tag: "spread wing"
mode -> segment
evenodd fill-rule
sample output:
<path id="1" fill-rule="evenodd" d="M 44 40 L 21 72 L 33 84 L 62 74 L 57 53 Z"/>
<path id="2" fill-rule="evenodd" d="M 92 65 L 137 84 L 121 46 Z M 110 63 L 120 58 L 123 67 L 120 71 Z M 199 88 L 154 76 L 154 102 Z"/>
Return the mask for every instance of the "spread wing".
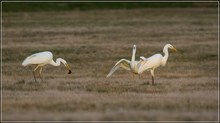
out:
<path id="1" fill-rule="evenodd" d="M 123 68 L 127 70 L 131 70 L 130 67 L 130 61 L 125 59 L 121 59 L 120 62 L 119 60 L 111 70 L 107 76 L 108 77 L 110 77 L 117 69 L 121 67 L 122 68 Z"/>

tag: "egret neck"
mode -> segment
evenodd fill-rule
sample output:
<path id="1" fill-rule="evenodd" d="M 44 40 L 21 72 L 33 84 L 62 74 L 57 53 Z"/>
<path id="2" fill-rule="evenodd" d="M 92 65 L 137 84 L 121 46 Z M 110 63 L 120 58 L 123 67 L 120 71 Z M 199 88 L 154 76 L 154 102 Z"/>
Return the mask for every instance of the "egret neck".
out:
<path id="1" fill-rule="evenodd" d="M 136 45 L 134 45 L 133 48 L 132 56 L 131 63 L 131 69 L 134 70 L 135 68 L 135 59 L 136 49 Z"/>
<path id="2" fill-rule="evenodd" d="M 168 45 L 166 45 L 163 49 L 164 55 L 162 59 L 161 64 L 163 66 L 165 66 L 168 59 L 169 54 L 168 51 Z"/>
<path id="3" fill-rule="evenodd" d="M 60 58 L 58 58 L 55 63 L 53 60 L 50 62 L 51 65 L 56 66 L 60 66 L 61 62 L 65 65 L 67 63 L 64 59 Z"/>

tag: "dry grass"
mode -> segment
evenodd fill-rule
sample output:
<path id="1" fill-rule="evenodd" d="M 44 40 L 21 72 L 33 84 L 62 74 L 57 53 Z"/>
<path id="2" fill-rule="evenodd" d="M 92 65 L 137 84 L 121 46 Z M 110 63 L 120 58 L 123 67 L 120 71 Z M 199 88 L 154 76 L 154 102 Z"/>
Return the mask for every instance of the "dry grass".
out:
<path id="1" fill-rule="evenodd" d="M 3 120 L 166 120 L 175 120 L 179 121 L 184 120 L 195 120 L 216 121 L 218 116 L 218 77 L 217 28 L 217 9 L 199 8 L 188 8 L 158 9 L 111 10 L 106 10 L 55 12 L 39 12 L 3 13 L 3 73 Z M 144 79 L 139 79 L 138 77 L 132 78 L 130 72 L 123 70 L 116 71 L 111 78 L 105 78 L 111 68 L 119 59 L 124 58 L 130 59 L 131 55 L 131 48 L 133 44 L 137 45 L 137 58 L 142 55 L 146 57 L 158 52 L 161 52 L 163 47 L 167 43 L 171 43 L 179 50 L 178 54 L 171 51 L 167 66 L 156 69 L 156 86 L 146 84 L 151 80 L 149 72 L 144 73 Z M 35 83 L 31 72 L 34 66 L 30 66 L 25 68 L 21 66 L 21 62 L 27 56 L 33 53 L 47 50 L 52 51 L 55 58 L 61 57 L 67 60 L 72 68 L 74 74 L 68 75 L 63 66 L 55 68 L 56 67 L 46 66 L 43 73 L 46 83 Z"/>

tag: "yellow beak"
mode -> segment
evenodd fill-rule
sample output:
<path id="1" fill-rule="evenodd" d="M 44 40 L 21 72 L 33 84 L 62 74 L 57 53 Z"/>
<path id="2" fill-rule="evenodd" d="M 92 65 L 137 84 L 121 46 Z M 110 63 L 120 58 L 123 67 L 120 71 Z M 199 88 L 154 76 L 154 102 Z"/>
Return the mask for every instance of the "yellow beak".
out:
<path id="1" fill-rule="evenodd" d="M 68 74 L 71 74 L 72 72 L 69 65 L 66 63 L 65 65 L 68 70 Z"/>
<path id="2" fill-rule="evenodd" d="M 172 50 L 176 52 L 177 52 L 177 49 L 173 47 Z"/>

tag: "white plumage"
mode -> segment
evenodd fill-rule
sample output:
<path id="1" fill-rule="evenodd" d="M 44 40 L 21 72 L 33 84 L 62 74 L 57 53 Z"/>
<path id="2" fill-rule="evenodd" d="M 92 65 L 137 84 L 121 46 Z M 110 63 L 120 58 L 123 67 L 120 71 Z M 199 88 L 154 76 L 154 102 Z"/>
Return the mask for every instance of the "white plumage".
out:
<path id="1" fill-rule="evenodd" d="M 41 52 L 33 54 L 32 55 L 27 57 L 22 63 L 22 66 L 26 66 L 34 64 L 38 65 L 37 66 L 34 70 L 33 73 L 35 81 L 36 81 L 35 72 L 38 68 L 40 68 L 39 73 L 41 80 L 43 81 L 41 74 L 43 66 L 47 65 L 48 64 L 55 66 L 60 66 L 61 63 L 65 64 L 63 65 L 70 71 L 68 72 L 70 75 L 71 71 L 71 70 L 69 66 L 65 60 L 61 58 L 58 58 L 55 63 L 53 60 L 53 55 L 52 53 L 48 51 L 43 51 L 45 52 Z"/>
<path id="2" fill-rule="evenodd" d="M 150 70 L 152 77 L 152 84 L 154 84 L 154 71 L 157 67 L 161 66 L 165 66 L 167 62 L 169 54 L 168 52 L 168 48 L 173 49 L 171 50 L 178 51 L 170 44 L 166 44 L 163 49 L 164 55 L 163 57 L 161 54 L 156 54 L 148 58 L 146 58 L 142 56 L 139 58 L 144 61 L 143 64 L 141 64 L 140 68 L 139 66 L 138 74 L 140 74 L 147 70 Z"/>
<path id="3" fill-rule="evenodd" d="M 33 64 L 39 64 L 43 66 L 45 64 L 49 64 L 53 59 L 53 54 L 51 52 L 47 51 L 43 52 L 37 53 L 30 55 L 32 56 L 28 56 L 23 62 L 22 65 L 25 66 Z"/>
<path id="4" fill-rule="evenodd" d="M 133 48 L 132 56 L 131 61 L 130 61 L 126 59 L 122 59 L 117 62 L 111 70 L 107 76 L 108 77 L 110 77 L 118 68 L 122 68 L 127 70 L 131 70 L 134 74 L 138 74 L 138 70 L 140 65 L 142 61 L 143 60 L 139 61 L 135 61 L 136 47 L 136 45 L 134 45 Z"/>

